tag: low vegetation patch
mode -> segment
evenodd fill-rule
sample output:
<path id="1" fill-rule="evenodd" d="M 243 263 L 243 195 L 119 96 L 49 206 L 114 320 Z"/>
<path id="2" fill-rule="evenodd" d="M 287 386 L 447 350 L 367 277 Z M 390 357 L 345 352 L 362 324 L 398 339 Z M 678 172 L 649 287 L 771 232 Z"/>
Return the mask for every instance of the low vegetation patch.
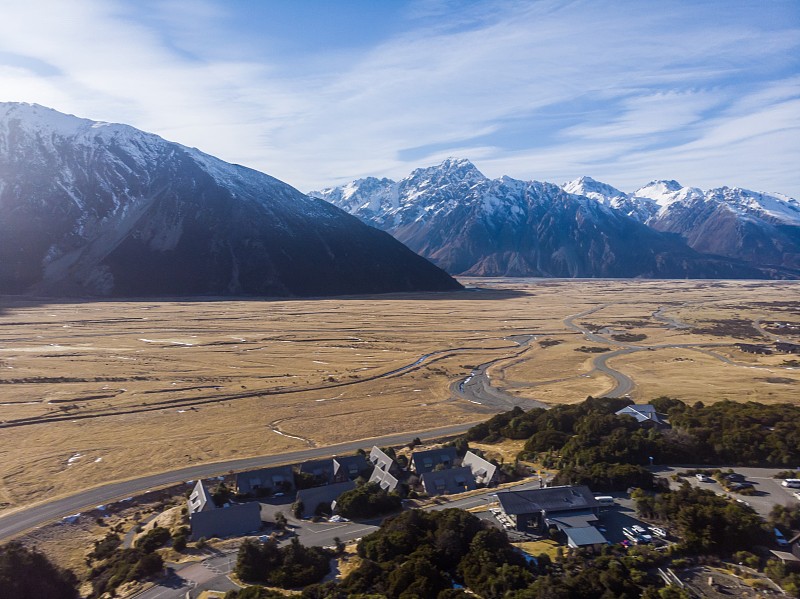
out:
<path id="1" fill-rule="evenodd" d="M 586 353 L 603 353 L 611 351 L 611 349 L 607 347 L 593 346 L 580 346 L 573 351 L 576 351 Z"/>
<path id="2" fill-rule="evenodd" d="M 626 332 L 626 333 L 613 334 L 611 337 L 615 340 L 622 342 L 636 342 L 644 340 L 647 338 L 647 334 L 633 333 Z"/>

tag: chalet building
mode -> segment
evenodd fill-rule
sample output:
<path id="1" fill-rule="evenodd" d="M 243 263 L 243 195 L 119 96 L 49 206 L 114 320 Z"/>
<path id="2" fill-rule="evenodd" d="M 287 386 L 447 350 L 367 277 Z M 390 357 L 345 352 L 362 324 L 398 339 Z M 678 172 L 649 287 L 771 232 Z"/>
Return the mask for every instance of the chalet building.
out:
<path id="1" fill-rule="evenodd" d="M 495 482 L 497 468 L 495 465 L 470 451 L 468 451 L 465 455 L 462 461 L 462 466 L 469 468 L 477 484 L 487 486 Z"/>
<path id="2" fill-rule="evenodd" d="M 335 510 L 335 502 L 341 494 L 356 487 L 355 483 L 351 481 L 345 481 L 347 482 L 335 483 L 324 486 L 300 490 L 297 494 L 297 502 L 302 503 L 302 518 L 310 518 L 317 514 L 318 509 L 323 506 L 326 512 Z"/>
<path id="3" fill-rule="evenodd" d="M 412 452 L 411 457 L 411 470 L 418 475 L 422 475 L 424 473 L 433 471 L 438 466 L 442 466 L 446 469 L 452 468 L 457 458 L 457 453 L 455 447 L 446 447 L 422 451 Z"/>
<path id="4" fill-rule="evenodd" d="M 334 482 L 334 465 L 332 459 L 317 460 L 307 461 L 300 464 L 298 470 L 302 474 L 310 475 L 314 477 L 318 485 L 326 485 Z"/>
<path id="5" fill-rule="evenodd" d="M 616 412 L 617 416 L 627 415 L 636 419 L 640 424 L 651 423 L 661 427 L 667 427 L 669 425 L 665 418 L 665 415 L 658 413 L 654 406 L 647 404 L 638 405 L 634 404 L 626 407 Z"/>
<path id="6" fill-rule="evenodd" d="M 369 474 L 371 467 L 365 456 L 359 453 L 352 456 L 338 456 L 333 459 L 333 473 L 335 482 L 344 482 L 348 480 L 354 480 L 360 476 L 366 476 Z"/>
<path id="7" fill-rule="evenodd" d="M 189 497 L 187 504 L 190 527 L 190 538 L 195 541 L 201 538 L 222 537 L 254 533 L 260 530 L 262 524 L 259 502 L 253 502 L 238 504 L 227 504 L 222 507 L 216 507 L 202 481 L 198 481 Z"/>
<path id="8" fill-rule="evenodd" d="M 399 467 L 395 461 L 388 455 L 376 446 L 373 446 L 370 452 L 368 460 L 375 467 L 387 472 L 396 473 L 399 469 Z"/>
<path id="9" fill-rule="evenodd" d="M 469 467 L 460 467 L 426 472 L 421 475 L 421 483 L 426 493 L 431 496 L 438 495 L 450 495 L 476 489 L 477 487 L 474 477 Z"/>
<path id="10" fill-rule="evenodd" d="M 256 496 L 271 495 L 278 493 L 291 493 L 295 492 L 294 475 L 292 467 L 287 465 L 244 472 L 237 474 L 236 479 L 236 486 L 238 493 L 245 495 L 251 494 Z"/>
<path id="11" fill-rule="evenodd" d="M 519 531 L 528 531 L 545 532 L 549 526 L 554 525 L 560 529 L 588 527 L 598 520 L 600 505 L 588 488 L 583 486 L 565 486 L 517 491 L 512 490 L 498 492 L 497 497 L 501 508 Z"/>
<path id="12" fill-rule="evenodd" d="M 397 487 L 399 482 L 397 478 L 387 470 L 383 470 L 377 466 L 375 466 L 369 480 L 370 483 L 375 483 L 379 484 L 381 488 L 388 492 L 394 491 Z"/>
<path id="13" fill-rule="evenodd" d="M 340 456 L 330 459 L 326 459 L 303 462 L 299 467 L 299 472 L 313 476 L 316 480 L 318 485 L 323 485 L 354 480 L 362 475 L 366 477 L 369 473 L 370 468 L 369 464 L 364 456 L 360 454 L 350 456 Z"/>

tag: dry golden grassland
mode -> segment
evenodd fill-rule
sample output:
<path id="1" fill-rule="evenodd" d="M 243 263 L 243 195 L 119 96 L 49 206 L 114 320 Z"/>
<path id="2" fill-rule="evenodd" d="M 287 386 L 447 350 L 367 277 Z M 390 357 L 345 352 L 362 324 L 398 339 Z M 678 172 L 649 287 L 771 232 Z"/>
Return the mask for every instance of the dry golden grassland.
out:
<path id="1" fill-rule="evenodd" d="M 734 344 L 774 342 L 752 326 L 753 322 L 800 322 L 800 284 L 776 282 L 489 280 L 465 280 L 470 289 L 461 292 L 287 301 L 116 301 L 36 302 L 0 297 L 0 511 L 108 482 L 200 463 L 282 452 L 405 431 L 411 433 L 447 425 L 482 421 L 499 406 L 477 404 L 454 394 L 450 386 L 467 377 L 477 365 L 495 361 L 487 372 L 492 385 L 511 396 L 557 403 L 582 401 L 588 395 L 600 396 L 615 387 L 614 377 L 595 369 L 596 350 L 640 349 L 608 359 L 608 366 L 634 378 L 633 398 L 643 401 L 664 393 L 687 400 L 753 399 L 759 401 L 796 401 L 800 370 L 783 364 L 799 356 L 785 355 L 762 358 L 741 352 Z M 599 333 L 594 341 L 568 324 Z M 800 341 L 797 331 L 781 338 Z"/>

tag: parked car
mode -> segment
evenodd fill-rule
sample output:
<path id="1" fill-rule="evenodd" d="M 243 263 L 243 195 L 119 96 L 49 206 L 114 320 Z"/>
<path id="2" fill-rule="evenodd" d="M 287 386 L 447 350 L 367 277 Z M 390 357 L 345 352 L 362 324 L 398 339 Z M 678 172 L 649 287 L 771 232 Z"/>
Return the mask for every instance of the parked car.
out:
<path id="1" fill-rule="evenodd" d="M 753 484 L 749 482 L 738 482 L 730 485 L 728 490 L 735 491 L 740 491 L 746 489 L 754 488 Z"/>
<path id="2" fill-rule="evenodd" d="M 638 534 L 640 538 L 643 542 L 648 543 L 652 542 L 652 536 L 648 533 L 647 529 L 639 525 L 633 525 L 631 528 L 634 532 Z"/>
<path id="3" fill-rule="evenodd" d="M 796 492 L 792 494 L 795 495 L 793 496 L 799 500 L 800 500 L 800 492 Z"/>
<path id="4" fill-rule="evenodd" d="M 707 475 L 705 474 L 699 473 L 695 475 L 698 481 L 701 482 L 713 482 L 713 479 Z"/>
<path id="5" fill-rule="evenodd" d="M 736 473 L 732 473 L 727 475 L 723 478 L 727 481 L 732 482 L 744 482 L 746 477 L 744 475 Z"/>
<path id="6" fill-rule="evenodd" d="M 657 527 L 652 527 L 649 529 L 653 532 L 652 533 L 659 537 L 663 538 L 667 538 L 667 534 L 665 530 L 661 528 Z"/>

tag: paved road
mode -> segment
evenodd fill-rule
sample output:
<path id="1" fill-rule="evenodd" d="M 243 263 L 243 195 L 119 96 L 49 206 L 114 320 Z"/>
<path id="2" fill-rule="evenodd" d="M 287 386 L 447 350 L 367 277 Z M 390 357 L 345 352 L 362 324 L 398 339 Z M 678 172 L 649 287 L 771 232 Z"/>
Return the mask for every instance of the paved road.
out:
<path id="1" fill-rule="evenodd" d="M 197 465 L 126 481 L 117 482 L 95 488 L 73 495 L 24 508 L 0 517 L 0 541 L 41 525 L 93 507 L 185 481 L 220 475 L 233 470 L 247 470 L 282 464 L 296 463 L 311 459 L 351 453 L 360 448 L 375 444 L 383 446 L 404 444 L 414 438 L 429 439 L 461 434 L 469 428 L 471 424 L 459 424 L 424 431 L 401 433 L 370 439 L 365 439 L 323 447 L 312 448 L 286 453 Z"/>

